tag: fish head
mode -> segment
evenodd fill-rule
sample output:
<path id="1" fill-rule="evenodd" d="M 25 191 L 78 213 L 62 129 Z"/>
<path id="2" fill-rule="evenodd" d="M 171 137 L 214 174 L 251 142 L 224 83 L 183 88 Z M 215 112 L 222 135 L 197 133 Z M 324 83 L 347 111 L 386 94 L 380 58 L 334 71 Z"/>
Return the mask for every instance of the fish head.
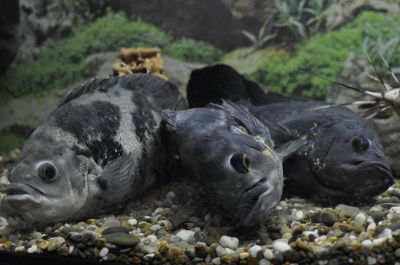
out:
<path id="1" fill-rule="evenodd" d="M 245 128 L 236 122 L 234 117 L 222 110 L 204 108 L 176 112 L 175 127 L 178 148 L 183 165 L 193 175 L 205 186 L 209 196 L 221 206 L 243 221 L 244 225 L 251 225 L 262 222 L 270 215 L 280 200 L 282 194 L 283 184 L 282 160 L 265 138 L 258 135 L 253 135 Z"/>
<path id="2" fill-rule="evenodd" d="M 312 159 L 312 172 L 315 177 L 319 187 L 318 192 L 328 197 L 349 200 L 360 200 L 366 198 L 370 198 L 383 192 L 389 188 L 393 183 L 393 179 L 391 171 L 385 157 L 381 143 L 373 128 L 367 123 L 356 123 L 352 121 L 341 121 L 329 127 L 317 129 L 315 136 L 314 148 L 309 152 Z"/>
<path id="3" fill-rule="evenodd" d="M 70 137 L 54 128 L 43 126 L 36 130 L 28 140 L 21 152 L 19 160 L 10 175 L 10 183 L 7 188 L 2 207 L 12 216 L 17 216 L 27 222 L 51 223 L 67 219 L 73 215 L 84 203 L 87 196 L 87 187 L 86 176 L 87 172 L 86 159 L 83 155 L 78 156 L 75 151 L 71 148 L 71 141 Z"/>

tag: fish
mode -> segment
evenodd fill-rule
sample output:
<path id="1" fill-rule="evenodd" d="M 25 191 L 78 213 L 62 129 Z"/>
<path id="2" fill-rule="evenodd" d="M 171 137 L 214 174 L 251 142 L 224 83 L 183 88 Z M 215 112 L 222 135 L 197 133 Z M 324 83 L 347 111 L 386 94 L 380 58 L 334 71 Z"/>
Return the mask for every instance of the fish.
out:
<path id="1" fill-rule="evenodd" d="M 221 100 L 215 100 L 219 97 L 223 99 L 234 99 L 245 105 L 254 116 L 268 127 L 269 123 L 277 123 L 288 129 L 289 133 L 282 134 L 278 131 L 270 130 L 271 136 L 277 147 L 291 140 L 303 137 L 307 140 L 307 143 L 283 163 L 284 180 L 284 192 L 291 194 L 297 194 L 323 202 L 334 202 L 357 203 L 373 197 L 387 190 L 393 183 L 393 177 L 382 148 L 380 140 L 376 132 L 370 123 L 346 107 L 338 106 L 332 107 L 331 103 L 310 101 L 304 102 L 293 100 L 284 96 L 279 97 L 268 91 L 263 95 L 263 88 L 254 82 L 245 78 L 229 65 L 218 64 L 193 71 L 187 89 L 189 107 L 194 106 L 200 107 L 208 100 L 204 98 L 198 101 L 193 95 L 197 94 L 210 95 L 210 101 L 218 104 Z M 246 80 L 240 82 L 231 80 Z"/>
<path id="2" fill-rule="evenodd" d="M 161 113 L 162 109 L 187 109 L 186 101 L 181 95 L 177 87 L 170 82 L 158 77 L 144 74 L 138 74 L 118 77 L 96 78 L 78 86 L 62 97 L 55 109 L 48 114 L 33 133 L 22 148 L 19 159 L 10 176 L 10 181 L 1 208 L 10 216 L 16 216 L 29 223 L 53 223 L 72 219 L 76 220 L 95 216 L 112 211 L 150 187 L 168 177 L 174 166 L 175 145 L 165 136 Z"/>
<path id="3" fill-rule="evenodd" d="M 222 105 L 214 105 L 203 108 L 194 108 L 187 110 L 164 110 L 161 115 L 175 137 L 178 151 L 182 164 L 193 178 L 203 186 L 214 201 L 242 222 L 244 226 L 251 226 L 265 222 L 274 210 L 281 198 L 283 186 L 283 176 L 282 161 L 290 156 L 305 143 L 304 139 L 290 141 L 275 150 L 268 128 L 247 111 L 243 106 L 235 104 L 229 101 L 222 101 Z"/>

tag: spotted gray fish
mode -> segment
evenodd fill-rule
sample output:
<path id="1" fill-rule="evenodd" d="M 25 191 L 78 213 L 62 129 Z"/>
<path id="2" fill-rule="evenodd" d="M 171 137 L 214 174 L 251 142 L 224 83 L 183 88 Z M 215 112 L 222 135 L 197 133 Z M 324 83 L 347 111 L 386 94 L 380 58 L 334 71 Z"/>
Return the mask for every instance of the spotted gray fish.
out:
<path id="1" fill-rule="evenodd" d="M 65 220 L 83 218 L 109 211 L 151 186 L 158 180 L 164 178 L 171 168 L 175 151 L 163 132 L 161 112 L 165 108 L 180 109 L 186 108 L 186 102 L 181 96 L 176 86 L 165 80 L 149 75 L 139 74 L 120 77 L 95 79 L 73 89 L 60 100 L 58 106 L 47 116 L 33 133 L 24 146 L 16 166 L 11 174 L 10 181 L 2 206 L 4 210 L 29 222 L 52 223 Z"/>
<path id="2" fill-rule="evenodd" d="M 344 107 L 338 106 L 326 108 L 331 105 L 325 102 L 298 102 L 270 92 L 264 93 L 261 87 L 245 78 L 230 67 L 225 65 L 216 65 L 193 71 L 188 86 L 188 99 L 190 107 L 201 107 L 208 99 L 215 102 L 217 98 L 232 98 L 245 100 L 250 112 L 262 122 L 267 125 L 271 122 L 277 122 L 292 131 L 288 134 L 271 131 L 271 135 L 277 146 L 290 140 L 300 137 L 306 137 L 308 143 L 289 159 L 284 162 L 285 190 L 313 197 L 322 200 L 351 202 L 369 198 L 381 193 L 393 184 L 393 178 L 384 154 L 381 143 L 373 127 L 359 115 Z M 203 98 L 196 98 L 197 94 L 202 94 Z"/>
<path id="3" fill-rule="evenodd" d="M 305 140 L 292 141 L 282 146 L 278 151 L 274 151 L 274 145 L 267 128 L 243 107 L 229 102 L 223 102 L 221 106 L 216 106 L 217 109 L 211 108 L 196 108 L 188 110 L 178 111 L 167 110 L 163 111 L 163 118 L 174 130 L 178 151 L 183 165 L 196 180 L 202 183 L 213 199 L 239 219 L 247 226 L 253 225 L 261 222 L 265 222 L 280 200 L 282 194 L 283 182 L 282 161 L 300 147 L 305 144 Z"/>

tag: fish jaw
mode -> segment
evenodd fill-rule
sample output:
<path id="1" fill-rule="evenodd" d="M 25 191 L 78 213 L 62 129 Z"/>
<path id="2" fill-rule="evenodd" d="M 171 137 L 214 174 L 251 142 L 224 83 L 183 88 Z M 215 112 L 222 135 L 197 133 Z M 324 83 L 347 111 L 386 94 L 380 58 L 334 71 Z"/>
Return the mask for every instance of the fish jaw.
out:
<path id="1" fill-rule="evenodd" d="M 391 171 L 387 165 L 381 162 L 375 161 L 366 161 L 357 165 L 356 169 L 364 178 L 363 185 L 356 194 L 362 195 L 367 194 L 373 194 L 377 195 L 387 190 L 390 186 L 394 184 L 393 177 Z"/>
<path id="2" fill-rule="evenodd" d="M 26 201 L 28 201 L 35 204 L 39 204 L 43 201 L 44 197 L 43 193 L 39 190 L 27 184 L 19 183 L 12 183 L 7 187 L 6 194 L 6 195 L 4 199 L 10 203 L 23 203 Z"/>
<path id="3" fill-rule="evenodd" d="M 279 179 L 279 173 L 272 171 L 271 173 L 278 178 L 270 178 L 267 180 L 262 180 L 258 182 L 250 188 L 243 193 L 236 207 L 236 212 L 239 217 L 243 222 L 244 226 L 252 226 L 266 221 L 266 218 L 274 211 L 275 207 L 279 202 L 281 198 L 283 189 L 283 179 L 281 176 Z"/>
<path id="4" fill-rule="evenodd" d="M 37 217 L 42 215 L 42 209 L 41 205 L 46 199 L 42 192 L 35 188 L 31 186 L 26 184 L 16 183 L 12 183 L 7 187 L 6 196 L 5 196 L 1 206 L 2 211 L 8 214 L 19 217 L 25 221 L 31 223 L 37 221 Z"/>

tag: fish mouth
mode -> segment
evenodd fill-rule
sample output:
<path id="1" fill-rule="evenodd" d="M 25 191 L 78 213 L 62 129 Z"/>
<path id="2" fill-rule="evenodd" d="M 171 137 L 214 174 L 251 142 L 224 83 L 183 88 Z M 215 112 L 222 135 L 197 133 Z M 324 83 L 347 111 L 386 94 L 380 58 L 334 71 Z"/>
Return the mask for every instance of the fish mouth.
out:
<path id="1" fill-rule="evenodd" d="M 27 184 L 17 183 L 12 183 L 7 187 L 6 192 L 6 196 L 3 198 L 11 203 L 13 202 L 24 201 L 30 201 L 34 203 L 39 203 L 43 200 L 44 194 L 39 190 Z"/>
<path id="2" fill-rule="evenodd" d="M 372 193 L 379 194 L 387 190 L 390 186 L 394 184 L 392 173 L 389 167 L 385 164 L 381 162 L 377 161 L 366 161 L 358 164 L 356 168 L 359 171 L 367 175 L 364 184 L 365 186 L 361 188 L 361 192 L 364 194 Z"/>
<path id="3" fill-rule="evenodd" d="M 271 192 L 272 192 L 272 188 L 270 183 L 263 179 L 256 183 L 246 190 L 243 193 L 236 207 L 236 212 L 239 218 L 244 221 L 248 219 L 248 218 L 251 214 L 254 207 L 257 203 L 261 195 L 265 194 L 266 195 Z M 264 213 L 259 213 L 262 214 Z"/>

